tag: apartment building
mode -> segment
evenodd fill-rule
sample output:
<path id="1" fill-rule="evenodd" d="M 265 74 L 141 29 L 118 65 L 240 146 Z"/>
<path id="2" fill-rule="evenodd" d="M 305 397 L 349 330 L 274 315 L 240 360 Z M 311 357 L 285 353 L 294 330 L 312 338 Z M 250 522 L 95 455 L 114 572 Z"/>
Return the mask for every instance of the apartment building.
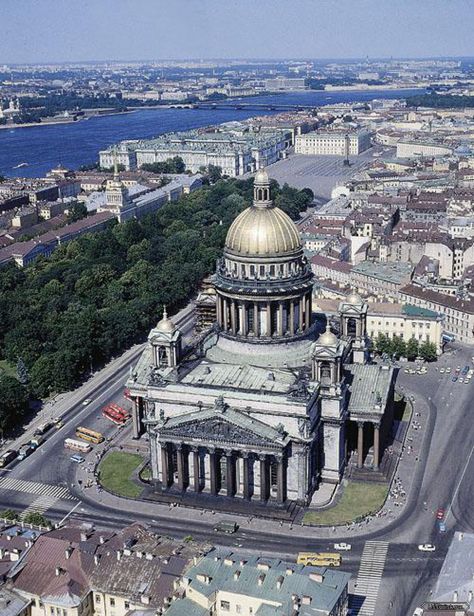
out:
<path id="1" fill-rule="evenodd" d="M 380 333 L 392 339 L 395 335 L 407 341 L 414 337 L 419 343 L 426 342 L 434 343 L 439 355 L 442 351 L 444 326 L 444 316 L 437 312 L 411 304 L 401 304 L 386 302 L 369 302 L 367 312 L 367 335 L 374 341 Z M 315 312 L 320 312 L 322 318 L 326 315 L 339 315 L 339 308 L 341 296 L 328 299 L 326 294 L 325 298 L 313 296 L 313 308 Z"/>
<path id="2" fill-rule="evenodd" d="M 400 289 L 400 300 L 418 307 L 425 308 L 443 314 L 445 319 L 444 324 L 444 331 L 448 334 L 454 336 L 456 340 L 469 344 L 474 344 L 474 298 L 463 299 L 442 293 L 425 287 L 410 283 Z"/>
<path id="3" fill-rule="evenodd" d="M 235 553 L 213 551 L 184 573 L 178 587 L 183 596 L 172 602 L 163 616 L 207 616 L 211 614 L 218 616 L 244 615 L 263 616 L 281 614 L 292 614 L 300 616 L 346 616 L 348 607 L 348 585 L 350 574 L 323 567 L 304 566 L 279 560 L 245 556 Z"/>
<path id="4" fill-rule="evenodd" d="M 198 558 L 208 551 L 211 547 L 195 543 L 181 543 L 152 533 L 139 524 L 133 524 L 117 532 L 94 530 L 70 526 L 53 530 L 39 537 L 26 554 L 19 569 L 13 573 L 10 585 L 15 593 L 29 603 L 27 616 L 126 616 L 135 610 L 141 614 L 155 614 L 170 603 L 181 575 Z"/>

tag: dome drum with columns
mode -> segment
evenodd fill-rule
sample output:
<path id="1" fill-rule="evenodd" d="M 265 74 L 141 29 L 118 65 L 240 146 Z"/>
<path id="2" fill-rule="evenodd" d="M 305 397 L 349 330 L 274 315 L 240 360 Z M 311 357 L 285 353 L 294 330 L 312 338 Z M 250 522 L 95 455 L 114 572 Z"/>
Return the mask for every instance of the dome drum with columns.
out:
<path id="1" fill-rule="evenodd" d="M 254 200 L 252 206 L 243 211 L 235 220 L 228 231 L 223 256 L 218 263 L 214 283 L 217 293 L 217 320 L 223 334 L 251 342 L 267 340 L 278 341 L 304 335 L 311 326 L 311 311 L 312 271 L 304 255 L 298 229 L 288 215 L 274 205 L 270 197 L 270 184 L 268 176 L 263 169 L 256 174 L 254 185 Z"/>

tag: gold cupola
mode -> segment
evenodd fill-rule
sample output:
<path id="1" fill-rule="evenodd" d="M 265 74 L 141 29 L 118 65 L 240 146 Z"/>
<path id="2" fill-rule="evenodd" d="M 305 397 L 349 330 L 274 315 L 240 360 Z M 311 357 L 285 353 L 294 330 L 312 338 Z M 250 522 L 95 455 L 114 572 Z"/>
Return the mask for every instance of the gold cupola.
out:
<path id="1" fill-rule="evenodd" d="M 217 270 L 213 279 L 217 295 L 217 321 L 224 336 L 252 342 L 262 342 L 266 340 L 281 341 L 305 335 L 311 325 L 311 306 L 312 272 L 303 251 L 303 247 L 297 227 L 290 217 L 274 204 L 271 198 L 270 181 L 266 170 L 260 169 L 254 179 L 254 202 L 234 220 L 228 231 L 222 258 L 218 262 Z"/>
<path id="2" fill-rule="evenodd" d="M 225 250 L 231 254 L 252 257 L 282 256 L 302 250 L 302 244 L 297 227 L 288 215 L 280 209 L 275 207 L 270 197 L 270 183 L 268 175 L 265 170 L 260 169 L 255 176 L 254 185 L 254 200 L 252 206 L 243 211 L 234 221 L 228 231 L 225 244 Z"/>

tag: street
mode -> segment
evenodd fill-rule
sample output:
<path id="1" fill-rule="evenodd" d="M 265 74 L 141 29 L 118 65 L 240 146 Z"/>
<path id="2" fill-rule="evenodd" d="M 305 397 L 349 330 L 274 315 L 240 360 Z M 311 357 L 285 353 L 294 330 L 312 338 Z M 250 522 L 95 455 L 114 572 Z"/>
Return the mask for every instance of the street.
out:
<path id="1" fill-rule="evenodd" d="M 403 477 L 404 485 L 411 483 L 404 506 L 394 511 L 395 518 L 374 518 L 367 524 L 348 531 L 345 526 L 337 529 L 299 526 L 253 518 L 238 518 L 239 530 L 233 535 L 216 534 L 213 529 L 216 519 L 233 519 L 228 515 L 170 506 L 142 500 L 139 513 L 135 501 L 117 497 L 92 487 L 84 491 L 77 483 L 77 465 L 70 461 L 70 453 L 63 448 L 64 438 L 74 436 L 74 428 L 80 424 L 100 430 L 109 439 L 118 429 L 101 416 L 100 409 L 112 400 L 124 406 L 123 387 L 136 356 L 116 359 L 113 375 L 104 382 L 98 378 L 98 386 L 87 395 L 92 401 L 85 407 L 79 394 L 75 399 L 63 416 L 64 426 L 51 434 L 44 444 L 23 462 L 0 472 L 0 508 L 39 510 L 56 522 L 70 514 L 70 519 L 92 522 L 99 526 L 116 528 L 136 520 L 149 525 L 160 533 L 180 537 L 189 535 L 218 544 L 294 560 L 298 551 L 331 551 L 335 541 L 346 541 L 352 545 L 352 551 L 343 554 L 342 569 L 353 574 L 352 599 L 360 614 L 373 613 L 374 608 L 402 616 L 410 613 L 425 600 L 428 591 L 440 568 L 454 530 L 473 531 L 472 497 L 474 486 L 474 461 L 470 402 L 473 385 L 453 382 L 450 374 L 439 374 L 440 367 L 470 364 L 471 350 L 459 348 L 454 355 L 445 355 L 435 364 L 429 365 L 427 375 L 412 375 L 400 370 L 398 387 L 415 398 L 416 430 L 412 453 L 405 449 L 398 473 L 411 473 L 411 477 Z M 436 511 L 440 506 L 446 510 L 447 533 L 439 534 L 436 522 Z M 434 553 L 421 553 L 416 546 L 425 542 L 437 545 Z M 186 334 L 192 326 L 189 314 L 180 322 Z"/>

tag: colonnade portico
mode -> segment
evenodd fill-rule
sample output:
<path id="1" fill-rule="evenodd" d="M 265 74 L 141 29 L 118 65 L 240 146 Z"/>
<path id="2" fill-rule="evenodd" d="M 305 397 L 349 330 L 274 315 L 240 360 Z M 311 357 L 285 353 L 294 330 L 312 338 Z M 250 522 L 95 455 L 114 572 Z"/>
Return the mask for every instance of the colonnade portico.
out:
<path id="1" fill-rule="evenodd" d="M 370 423 L 373 425 L 373 469 L 378 471 L 380 462 L 380 422 L 372 421 L 365 421 L 357 420 L 357 425 L 358 429 L 357 434 L 357 468 L 363 468 L 364 458 L 364 423 Z"/>
<path id="2" fill-rule="evenodd" d="M 303 333 L 311 326 L 311 291 L 301 296 L 276 300 L 270 299 L 265 302 L 247 299 L 241 299 L 220 294 L 217 298 L 217 319 L 223 332 L 238 336 L 254 338 L 268 338 L 286 336 L 292 336 Z"/>
<path id="3" fill-rule="evenodd" d="M 240 497 L 248 501 L 255 500 L 266 502 L 271 498 L 272 486 L 276 484 L 276 501 L 283 504 L 287 498 L 287 459 L 285 453 L 276 453 L 252 451 L 238 451 L 217 446 L 200 446 L 169 441 L 157 441 L 159 454 L 152 459 L 152 465 L 156 466 L 152 474 L 161 480 L 162 489 L 177 488 L 180 492 L 208 493 L 216 496 L 220 494 L 229 497 Z M 225 464 L 223 473 L 223 463 L 225 459 Z"/>

